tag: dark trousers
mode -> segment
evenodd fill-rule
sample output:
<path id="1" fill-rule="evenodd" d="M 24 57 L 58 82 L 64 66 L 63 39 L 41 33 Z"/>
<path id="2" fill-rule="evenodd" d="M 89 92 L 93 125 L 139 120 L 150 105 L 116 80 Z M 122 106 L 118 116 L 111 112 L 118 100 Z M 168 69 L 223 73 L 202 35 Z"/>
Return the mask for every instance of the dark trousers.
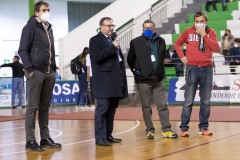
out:
<path id="1" fill-rule="evenodd" d="M 229 50 L 225 49 L 223 49 L 222 53 L 223 53 L 225 61 L 230 61 L 231 59 L 230 55 L 229 54 Z"/>
<path id="2" fill-rule="evenodd" d="M 213 10 L 217 11 L 215 10 L 217 10 L 216 7 L 216 1 L 214 0 L 212 2 L 208 1 L 206 2 L 205 9 L 207 11 L 209 11 L 209 5 L 212 4 L 213 6 Z"/>
<path id="3" fill-rule="evenodd" d="M 161 129 L 165 132 L 171 130 L 171 125 L 169 122 L 169 112 L 166 98 L 164 85 L 163 81 L 159 81 L 161 82 L 156 82 L 151 84 L 145 83 L 138 83 L 137 86 L 139 92 L 142 108 L 143 116 L 146 127 L 146 130 L 144 131 L 148 132 L 150 131 L 154 133 L 155 131 L 155 129 L 152 120 L 152 112 L 151 101 L 153 96 L 154 98 L 154 100 L 157 106 L 157 109 L 161 125 L 162 125 Z"/>
<path id="4" fill-rule="evenodd" d="M 222 11 L 225 11 L 227 8 L 227 2 L 229 1 L 225 0 L 222 0 Z"/>
<path id="5" fill-rule="evenodd" d="M 114 124 L 114 116 L 117 108 L 119 104 L 119 98 L 108 98 L 104 99 L 97 99 L 97 104 L 95 112 L 94 120 L 95 124 L 95 136 L 96 140 L 102 139 L 106 139 L 108 137 L 112 135 L 113 128 Z"/>
<path id="6" fill-rule="evenodd" d="M 36 113 L 38 110 L 38 118 L 40 130 L 40 133 L 41 139 L 51 138 L 50 137 L 48 125 L 49 117 L 48 118 L 49 113 L 49 109 L 51 102 L 52 97 L 52 93 L 55 82 L 55 78 L 54 73 L 51 74 L 45 73 L 38 71 L 34 71 L 32 77 L 28 78 L 27 81 L 28 102 L 26 113 L 25 127 L 26 135 L 26 140 L 29 141 L 35 140 L 35 125 Z"/>
<path id="7" fill-rule="evenodd" d="M 85 105 L 83 106 L 87 105 L 87 92 L 88 84 L 86 75 L 85 73 L 85 76 L 83 72 L 82 74 L 78 76 L 79 82 L 79 88 L 80 88 L 77 98 L 77 105 Z"/>
<path id="8" fill-rule="evenodd" d="M 90 79 L 90 93 L 89 100 L 89 104 L 95 104 L 95 100 L 93 88 L 93 80 L 91 76 Z"/>

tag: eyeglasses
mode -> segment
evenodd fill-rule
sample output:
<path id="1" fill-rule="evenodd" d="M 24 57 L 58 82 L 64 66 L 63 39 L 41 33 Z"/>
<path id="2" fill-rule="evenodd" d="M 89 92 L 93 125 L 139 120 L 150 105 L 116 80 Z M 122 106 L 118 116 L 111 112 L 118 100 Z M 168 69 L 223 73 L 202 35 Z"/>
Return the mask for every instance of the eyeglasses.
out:
<path id="1" fill-rule="evenodd" d="M 115 25 L 103 25 L 101 26 L 105 26 L 109 28 L 115 28 L 117 26 Z"/>

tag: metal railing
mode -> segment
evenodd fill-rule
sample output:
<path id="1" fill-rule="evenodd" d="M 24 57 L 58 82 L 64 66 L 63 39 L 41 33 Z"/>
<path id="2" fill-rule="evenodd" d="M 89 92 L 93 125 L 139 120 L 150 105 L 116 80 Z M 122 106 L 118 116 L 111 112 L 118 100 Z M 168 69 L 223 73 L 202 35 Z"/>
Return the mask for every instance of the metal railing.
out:
<path id="1" fill-rule="evenodd" d="M 236 74 L 240 74 L 240 55 L 238 56 L 230 56 L 232 55 L 228 56 L 218 55 L 219 56 L 215 56 L 213 57 L 214 71 L 214 75 L 225 75 Z M 229 60 L 224 60 L 227 59 Z"/>
<path id="2" fill-rule="evenodd" d="M 163 22 L 167 22 L 167 19 L 174 16 L 175 13 L 177 13 L 188 4 L 193 3 L 193 0 L 185 0 L 181 1 L 177 0 L 159 0 L 159 1 L 152 5 L 150 9 L 147 10 L 137 17 L 134 18 L 130 20 L 124 24 L 116 30 L 117 32 L 118 38 L 120 42 L 123 53 L 127 53 L 129 46 L 131 40 L 142 34 L 142 24 L 145 20 L 150 19 L 154 21 L 156 26 L 157 27 L 161 27 Z"/>
<path id="3" fill-rule="evenodd" d="M 213 58 L 213 67 L 214 75 L 227 75 L 236 74 L 240 74 L 240 55 L 238 56 L 225 56 L 218 54 L 220 55 L 215 55 Z M 172 62 L 169 63 L 165 63 L 165 66 L 168 66 L 175 67 L 177 71 L 178 70 L 183 72 L 183 75 L 185 75 L 185 65 L 183 65 L 180 61 L 180 59 L 176 58 L 167 58 Z M 225 59 L 229 59 L 230 60 L 225 60 Z"/>

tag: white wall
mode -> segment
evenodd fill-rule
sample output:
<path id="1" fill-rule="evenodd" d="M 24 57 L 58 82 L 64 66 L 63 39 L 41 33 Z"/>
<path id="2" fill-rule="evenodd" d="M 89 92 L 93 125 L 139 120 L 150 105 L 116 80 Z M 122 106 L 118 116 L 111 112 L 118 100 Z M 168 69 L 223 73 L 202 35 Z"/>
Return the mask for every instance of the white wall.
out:
<path id="1" fill-rule="evenodd" d="M 16 51 L 18 50 L 19 40 L 19 39 L 21 32 L 22 27 L 26 22 L 28 15 L 28 5 L 24 5 L 28 3 L 28 0 L 20 0 L 22 1 L 16 0 L 9 0 L 4 2 L 1 2 L 0 17 L 0 23 L 1 21 L 0 30 L 0 56 L 1 54 L 0 60 L 0 64 L 4 64 L 4 59 L 10 59 L 11 62 L 12 60 L 13 55 L 14 57 Z"/>
<path id="2" fill-rule="evenodd" d="M 29 15 L 28 0 L 5 0 L 1 0 L 0 19 L 1 24 L 0 25 L 0 64 L 4 64 L 4 59 L 10 59 L 10 62 L 12 62 L 12 58 L 15 54 L 17 51 L 19 47 L 19 43 L 22 29 L 26 24 L 29 18 Z M 59 50 L 58 39 L 64 37 L 68 32 L 68 20 L 67 1 L 49 0 L 45 1 L 49 3 L 51 11 L 50 12 L 50 22 L 53 26 L 53 30 L 55 39 L 55 45 L 56 55 L 60 54 L 59 53 Z M 57 65 L 59 64 L 57 60 Z"/>
<path id="3" fill-rule="evenodd" d="M 58 43 L 59 39 L 67 35 L 68 33 L 68 19 L 67 2 L 65 1 L 60 1 L 54 0 L 56 1 L 50 0 L 52 1 L 46 1 L 49 2 L 50 8 L 50 17 L 49 21 L 53 26 L 53 30 L 55 41 L 55 47 L 56 55 L 59 55 L 59 45 Z M 57 62 L 57 66 L 59 66 L 59 62 Z"/>

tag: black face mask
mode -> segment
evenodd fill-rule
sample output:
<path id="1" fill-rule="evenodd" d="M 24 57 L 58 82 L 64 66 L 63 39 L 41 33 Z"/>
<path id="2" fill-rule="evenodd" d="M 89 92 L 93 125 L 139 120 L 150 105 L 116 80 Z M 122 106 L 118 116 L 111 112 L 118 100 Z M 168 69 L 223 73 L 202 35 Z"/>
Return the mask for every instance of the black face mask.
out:
<path id="1" fill-rule="evenodd" d="M 227 32 L 226 34 L 225 32 L 224 36 L 228 36 Z"/>

